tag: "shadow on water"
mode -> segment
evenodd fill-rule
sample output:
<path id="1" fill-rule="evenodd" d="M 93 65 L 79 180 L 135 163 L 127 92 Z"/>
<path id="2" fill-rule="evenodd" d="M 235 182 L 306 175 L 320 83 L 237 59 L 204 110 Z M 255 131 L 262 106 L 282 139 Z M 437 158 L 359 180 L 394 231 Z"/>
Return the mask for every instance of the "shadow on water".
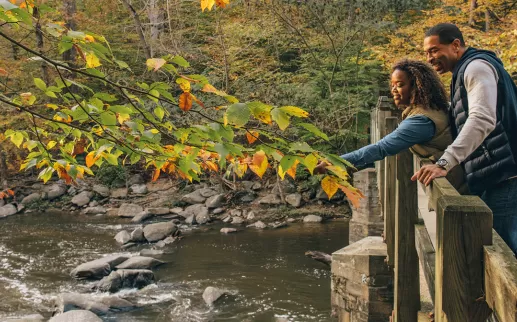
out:
<path id="1" fill-rule="evenodd" d="M 325 265 L 303 256 L 306 250 L 318 250 L 329 253 L 345 246 L 348 240 L 348 222 L 339 220 L 323 224 L 293 224 L 284 229 L 262 231 L 250 229 L 233 234 L 226 235 L 219 233 L 220 225 L 205 226 L 185 232 L 183 240 L 164 249 L 167 253 L 157 258 L 168 263 L 155 269 L 158 285 L 142 291 L 132 290 L 121 291 L 124 296 L 135 300 L 144 307 L 137 310 L 104 317 L 105 321 L 273 321 L 283 318 L 287 321 L 330 321 L 330 274 Z M 82 263 L 108 254 L 124 252 L 116 245 L 113 236 L 122 229 L 135 227 L 118 218 L 97 218 L 64 214 L 29 214 L 10 217 L 0 221 L 0 287 L 1 291 L 0 318 L 8 316 L 39 312 L 49 317 L 51 298 L 60 293 L 79 290 L 85 283 L 73 281 L 68 274 L 71 269 Z M 236 295 L 224 298 L 211 309 L 204 303 L 201 296 L 208 285 L 227 289 Z M 147 245 L 131 250 L 126 253 L 136 254 Z"/>

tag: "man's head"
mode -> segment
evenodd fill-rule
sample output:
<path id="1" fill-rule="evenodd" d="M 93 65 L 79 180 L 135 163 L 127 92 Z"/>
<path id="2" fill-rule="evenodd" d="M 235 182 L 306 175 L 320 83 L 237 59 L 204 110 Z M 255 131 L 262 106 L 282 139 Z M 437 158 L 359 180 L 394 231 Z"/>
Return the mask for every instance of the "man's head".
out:
<path id="1" fill-rule="evenodd" d="M 456 25 L 448 23 L 441 23 L 431 28 L 426 32 L 424 42 L 424 49 L 427 60 L 439 74 L 443 74 L 452 71 L 466 49 L 462 33 Z"/>

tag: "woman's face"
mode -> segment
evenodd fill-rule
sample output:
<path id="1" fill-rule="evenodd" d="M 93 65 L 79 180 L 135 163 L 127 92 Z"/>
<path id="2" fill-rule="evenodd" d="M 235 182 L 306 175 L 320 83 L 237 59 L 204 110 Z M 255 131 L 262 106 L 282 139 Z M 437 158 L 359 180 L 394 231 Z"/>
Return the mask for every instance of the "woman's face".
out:
<path id="1" fill-rule="evenodd" d="M 401 70 L 396 69 L 391 75 L 391 92 L 393 96 L 395 105 L 398 107 L 409 106 L 411 99 L 411 83 L 407 73 Z"/>

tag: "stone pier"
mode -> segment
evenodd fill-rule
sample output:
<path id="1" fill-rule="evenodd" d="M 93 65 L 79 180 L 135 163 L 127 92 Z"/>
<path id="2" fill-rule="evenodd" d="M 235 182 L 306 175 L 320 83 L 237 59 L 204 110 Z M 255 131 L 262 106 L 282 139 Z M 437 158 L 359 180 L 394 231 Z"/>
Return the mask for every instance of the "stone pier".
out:
<path id="1" fill-rule="evenodd" d="M 384 220 L 382 215 L 377 182 L 377 177 L 376 170 L 372 168 L 354 173 L 354 186 L 357 187 L 364 195 L 366 197 L 360 200 L 360 205 L 358 208 L 352 207 L 352 218 L 349 225 L 349 245 L 368 236 L 381 236 L 384 228 Z"/>
<path id="2" fill-rule="evenodd" d="M 331 298 L 333 311 L 338 317 L 338 322 L 386 322 L 389 318 L 393 309 L 393 275 L 385 262 L 387 254 L 386 246 L 381 237 L 368 237 L 333 253 L 331 269 L 332 273 Z"/>

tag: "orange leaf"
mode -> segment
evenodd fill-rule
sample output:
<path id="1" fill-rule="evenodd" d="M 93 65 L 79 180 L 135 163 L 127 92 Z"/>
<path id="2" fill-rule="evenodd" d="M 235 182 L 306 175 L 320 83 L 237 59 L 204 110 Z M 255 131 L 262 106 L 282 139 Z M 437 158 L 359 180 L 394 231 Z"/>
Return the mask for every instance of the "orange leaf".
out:
<path id="1" fill-rule="evenodd" d="M 352 203 L 353 207 L 358 208 L 360 205 L 360 199 L 364 198 L 364 195 L 357 189 L 350 186 L 351 187 L 343 186 L 345 185 L 340 185 L 339 187 L 346 195 L 349 201 Z"/>
<path id="2" fill-rule="evenodd" d="M 185 92 L 181 94 L 179 100 L 179 105 L 180 109 L 186 112 L 190 110 L 192 106 L 192 96 L 189 92 Z"/>
<path id="3" fill-rule="evenodd" d="M 198 99 L 192 94 L 190 94 L 193 100 L 199 105 L 204 108 L 205 108 L 205 106 L 203 102 Z"/>
<path id="4" fill-rule="evenodd" d="M 0 199 L 4 199 L 7 195 L 3 192 L 0 192 Z"/>
<path id="5" fill-rule="evenodd" d="M 0 76 L 8 76 L 8 72 L 3 68 L 0 68 Z"/>
<path id="6" fill-rule="evenodd" d="M 95 156 L 95 151 L 89 152 L 85 159 L 86 163 L 86 166 L 89 168 L 91 168 L 100 157 L 101 156 Z"/>
<path id="7" fill-rule="evenodd" d="M 219 169 L 217 164 L 212 161 L 205 161 L 204 163 L 208 169 L 213 170 L 211 171 L 217 172 Z"/>
<path id="8" fill-rule="evenodd" d="M 221 8 L 225 8 L 224 7 L 229 4 L 229 0 L 215 0 L 216 5 Z"/>
<path id="9" fill-rule="evenodd" d="M 160 175 L 161 170 L 158 168 L 156 168 L 153 175 L 152 179 L 152 183 L 153 182 L 157 181 Z"/>
<path id="10" fill-rule="evenodd" d="M 266 171 L 269 163 L 266 155 L 264 151 L 260 150 L 255 153 L 253 157 L 252 164 L 250 164 L 250 170 L 257 174 L 261 179 L 262 177 Z"/>
<path id="11" fill-rule="evenodd" d="M 208 83 L 204 85 L 202 89 L 203 92 L 214 93 L 218 92 L 218 91 L 215 87 L 210 84 L 209 85 Z"/>
<path id="12" fill-rule="evenodd" d="M 259 137 L 259 133 L 256 131 L 246 132 L 247 141 L 248 139 L 249 144 L 253 144 L 258 138 Z"/>
<path id="13" fill-rule="evenodd" d="M 72 154 L 72 156 L 76 156 L 76 155 L 84 153 L 85 149 L 85 140 L 82 139 L 78 141 L 74 147 Z"/>
<path id="14" fill-rule="evenodd" d="M 7 193 L 12 196 L 16 195 L 15 194 L 13 190 L 9 189 L 7 189 Z"/>
<path id="15" fill-rule="evenodd" d="M 288 169 L 286 173 L 290 175 L 294 180 L 296 175 L 297 166 L 299 163 L 298 159 L 297 161 L 296 159 L 293 165 L 290 169 Z"/>
<path id="16" fill-rule="evenodd" d="M 321 182 L 321 184 L 322 188 L 327 195 L 329 199 L 330 200 L 334 194 L 338 191 L 339 185 L 336 178 L 334 177 L 326 176 Z"/>

